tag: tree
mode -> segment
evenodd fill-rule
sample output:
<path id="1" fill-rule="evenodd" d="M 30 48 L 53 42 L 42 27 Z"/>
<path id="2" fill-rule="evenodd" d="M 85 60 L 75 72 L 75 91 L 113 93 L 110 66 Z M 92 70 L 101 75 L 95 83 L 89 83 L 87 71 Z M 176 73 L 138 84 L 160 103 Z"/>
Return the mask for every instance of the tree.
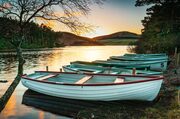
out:
<path id="1" fill-rule="evenodd" d="M 152 52 L 152 53 L 163 52 L 169 53 L 174 51 L 174 47 L 180 47 L 180 46 L 177 41 L 180 37 L 180 16 L 179 12 L 180 8 L 180 0 L 137 0 L 136 2 L 136 6 L 152 5 L 147 10 L 147 15 L 142 22 L 144 29 L 142 29 L 142 38 L 137 42 L 137 46 L 135 49 L 135 51 L 139 53 Z"/>
<path id="2" fill-rule="evenodd" d="M 25 61 L 22 54 L 22 50 L 21 46 L 26 37 L 26 29 L 27 29 L 30 22 L 38 19 L 58 21 L 60 23 L 64 24 L 68 27 L 73 31 L 78 33 L 84 30 L 89 30 L 90 26 L 83 23 L 78 19 L 78 15 L 87 15 L 90 11 L 90 6 L 93 4 L 102 4 L 104 0 L 1 0 L 0 3 L 0 16 L 18 21 L 13 26 L 9 26 L 7 22 L 7 28 L 3 28 L 6 32 L 5 36 L 8 40 L 16 49 L 18 60 L 19 61 L 18 68 L 18 73 L 16 79 L 20 80 L 21 76 L 23 73 L 23 66 L 25 62 Z M 57 8 L 61 10 L 61 17 L 57 12 L 56 10 Z M 14 29 L 16 28 L 14 26 L 18 26 L 18 28 Z"/>

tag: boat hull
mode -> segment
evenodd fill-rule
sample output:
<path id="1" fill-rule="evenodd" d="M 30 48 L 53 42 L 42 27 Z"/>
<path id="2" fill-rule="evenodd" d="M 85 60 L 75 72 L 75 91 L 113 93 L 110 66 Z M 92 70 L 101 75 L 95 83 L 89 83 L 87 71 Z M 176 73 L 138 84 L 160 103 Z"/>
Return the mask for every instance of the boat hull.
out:
<path id="1" fill-rule="evenodd" d="M 155 99 L 158 94 L 159 91 L 162 83 L 162 80 L 156 80 L 147 82 L 135 83 L 131 84 L 115 85 L 95 86 L 86 86 L 78 85 L 80 86 L 74 85 L 68 85 L 54 84 L 43 82 L 31 80 L 25 79 L 27 78 L 22 78 L 22 80 L 21 81 L 24 86 L 34 91 L 44 94 L 57 97 L 60 97 L 72 99 L 88 100 L 105 101 L 124 100 L 136 100 L 151 101 Z"/>
<path id="2" fill-rule="evenodd" d="M 69 68 L 63 67 L 63 71 L 66 72 L 78 72 Z"/>
<path id="3" fill-rule="evenodd" d="M 127 56 L 113 56 L 109 58 L 112 59 L 118 60 L 122 61 L 120 60 L 125 61 L 155 61 L 164 60 L 168 60 L 168 57 L 167 56 L 157 57 L 146 57 L 140 56 L 142 57 L 136 56 L 138 57 L 134 56 L 135 57 Z"/>
<path id="4" fill-rule="evenodd" d="M 149 57 L 160 56 L 158 57 L 163 56 L 167 56 L 166 53 L 152 54 L 126 54 L 128 53 L 124 54 L 123 56 L 135 57 L 139 56 L 138 57 L 140 56 L 141 57 Z"/>
<path id="5" fill-rule="evenodd" d="M 167 60 L 157 61 L 150 61 L 142 62 L 138 62 L 132 61 L 134 62 L 128 61 L 124 61 L 112 60 L 104 61 L 100 61 L 96 60 L 98 61 L 94 61 L 94 63 L 103 65 L 118 66 L 129 67 L 133 67 L 135 68 L 139 66 L 149 66 L 150 70 L 163 71 L 165 71 L 167 68 L 167 62 L 168 62 Z"/>
<path id="6" fill-rule="evenodd" d="M 63 66 L 64 73 L 65 72 L 77 72 L 88 73 L 86 72 L 91 73 L 95 73 L 110 74 L 115 74 L 128 75 L 141 75 L 145 76 L 152 75 L 161 75 L 164 73 L 160 72 L 154 71 L 138 70 L 135 70 L 134 74 L 133 73 L 133 69 L 123 69 L 111 67 L 112 68 L 103 67 L 102 66 L 100 71 L 100 67 L 96 66 L 90 66 L 88 68 L 88 65 L 83 65 L 79 64 L 77 65 L 71 65 L 73 66 L 69 65 Z M 95 67 L 97 67 L 98 70 L 93 70 L 97 68 Z"/>

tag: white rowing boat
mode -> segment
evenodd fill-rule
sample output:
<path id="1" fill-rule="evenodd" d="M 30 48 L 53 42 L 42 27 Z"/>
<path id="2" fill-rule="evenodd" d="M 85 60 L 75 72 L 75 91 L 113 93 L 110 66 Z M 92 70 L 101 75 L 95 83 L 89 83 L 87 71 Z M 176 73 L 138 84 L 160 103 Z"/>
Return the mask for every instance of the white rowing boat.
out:
<path id="1" fill-rule="evenodd" d="M 37 92 L 52 96 L 67 98 L 71 99 L 90 100 L 103 101 L 124 100 L 138 100 L 151 101 L 155 99 L 158 94 L 163 80 L 163 76 L 143 76 L 121 75 L 99 74 L 87 74 L 89 73 L 84 74 L 60 72 L 38 71 L 34 73 L 29 75 L 26 75 L 22 76 L 22 80 L 21 81 L 24 86 L 28 88 Z"/>
<path id="2" fill-rule="evenodd" d="M 66 72 L 76 72 L 89 73 L 93 73 L 97 74 L 95 73 L 108 74 L 115 74 L 130 75 L 162 75 L 163 73 L 164 72 L 152 71 L 148 70 L 144 70 L 128 69 L 122 68 L 110 67 L 106 67 L 94 65 L 83 64 L 73 63 L 75 64 L 67 65 L 63 66 L 63 70 Z"/>

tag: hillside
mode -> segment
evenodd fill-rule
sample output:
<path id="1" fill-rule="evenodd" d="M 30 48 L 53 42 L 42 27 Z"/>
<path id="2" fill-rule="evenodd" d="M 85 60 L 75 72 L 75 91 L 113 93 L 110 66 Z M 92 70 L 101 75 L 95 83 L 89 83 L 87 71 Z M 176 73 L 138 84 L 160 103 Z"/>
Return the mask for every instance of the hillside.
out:
<path id="1" fill-rule="evenodd" d="M 65 46 L 83 46 L 104 45 L 129 45 L 130 42 L 133 42 L 140 37 L 137 34 L 129 32 L 119 32 L 108 35 L 101 36 L 92 38 L 89 38 L 76 35 L 72 33 L 66 32 L 56 32 L 54 31 L 50 28 L 42 24 L 40 25 L 33 22 L 32 22 L 30 23 L 29 23 L 27 28 L 25 29 L 27 34 L 26 33 L 26 38 L 23 42 L 22 44 L 22 48 L 27 49 L 46 48 L 51 48 Z M 11 43 L 10 44 L 12 38 L 17 35 L 16 32 L 18 30 L 18 26 L 19 22 L 17 20 L 13 20 L 6 18 L 4 18 L 0 17 L 0 50 L 5 50 L 14 49 L 14 48 Z"/>
<path id="2" fill-rule="evenodd" d="M 101 36 L 95 37 L 93 39 L 93 40 L 101 44 L 106 45 L 127 45 L 134 44 L 134 42 L 136 42 L 140 37 L 140 35 L 130 32 L 124 31 L 120 32 L 118 32 L 108 35 Z"/>
<path id="3" fill-rule="evenodd" d="M 92 38 L 84 37 L 76 35 L 72 33 L 66 32 L 58 32 L 57 34 L 57 38 L 56 43 L 55 41 L 56 46 L 73 46 L 90 45 L 128 45 L 133 42 L 136 42 L 137 40 L 140 36 L 140 35 L 133 33 L 124 31 L 122 32 L 118 32 L 108 35 L 100 36 Z"/>
<path id="4" fill-rule="evenodd" d="M 80 36 L 67 32 L 59 32 L 57 33 L 58 37 L 56 41 L 56 44 L 67 46 L 73 46 L 88 45 L 100 45 L 102 44 L 95 41 L 92 40 L 92 39 L 85 37 Z"/>
<path id="5" fill-rule="evenodd" d="M 93 40 L 95 41 L 99 40 L 112 39 L 136 39 L 140 38 L 140 34 L 139 36 L 138 34 L 126 31 L 121 31 L 123 32 L 118 32 L 111 34 L 102 36 L 94 37 Z"/>

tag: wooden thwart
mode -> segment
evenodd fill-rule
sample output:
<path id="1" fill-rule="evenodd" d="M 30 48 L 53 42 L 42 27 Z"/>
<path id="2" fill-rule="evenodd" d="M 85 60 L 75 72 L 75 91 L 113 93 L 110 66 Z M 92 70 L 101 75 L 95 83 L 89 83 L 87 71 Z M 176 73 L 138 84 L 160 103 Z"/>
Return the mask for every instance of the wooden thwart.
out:
<path id="1" fill-rule="evenodd" d="M 92 78 L 92 76 L 86 76 L 76 82 L 74 83 L 77 84 L 83 84 L 88 81 L 88 80 Z"/>
<path id="2" fill-rule="evenodd" d="M 43 80 L 56 76 L 58 74 L 50 74 L 45 76 L 37 78 L 35 79 L 37 80 Z"/>
<path id="3" fill-rule="evenodd" d="M 116 83 L 123 83 L 124 81 L 124 79 L 120 77 L 117 77 L 115 81 L 113 82 Z"/>

